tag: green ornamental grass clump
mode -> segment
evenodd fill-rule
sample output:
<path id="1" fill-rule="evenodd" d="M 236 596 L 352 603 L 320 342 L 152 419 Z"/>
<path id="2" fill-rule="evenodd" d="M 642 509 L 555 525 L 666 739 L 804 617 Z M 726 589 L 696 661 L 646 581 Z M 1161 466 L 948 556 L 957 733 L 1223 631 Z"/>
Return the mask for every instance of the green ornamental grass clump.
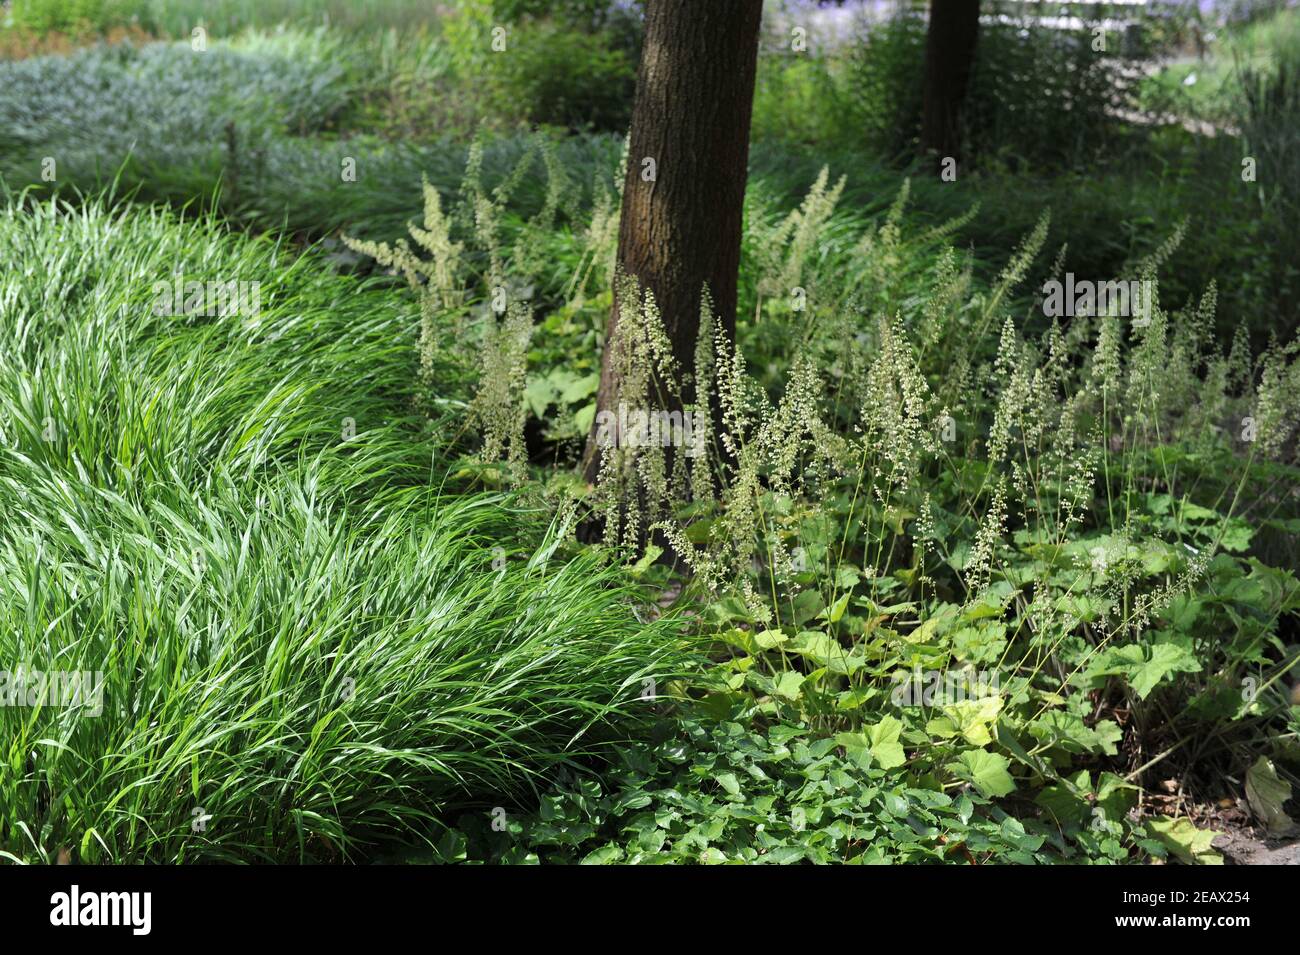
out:
<path id="1" fill-rule="evenodd" d="M 656 705 L 645 697 L 683 666 L 674 623 L 642 621 L 620 575 L 561 548 L 563 534 L 514 497 L 454 494 L 441 480 L 443 448 L 411 412 L 416 317 L 367 283 L 332 275 L 316 255 L 291 255 L 274 240 L 230 237 L 209 222 L 182 221 L 156 209 L 114 213 L 99 206 L 23 205 L 13 197 L 0 216 L 0 256 L 14 265 L 0 280 L 0 503 L 6 516 L 0 547 L 0 657 L 5 671 L 0 726 L 0 854 L 11 860 L 148 862 L 357 860 L 394 838 L 413 845 L 456 805 L 512 805 L 548 770 L 605 753 Z M 188 281 L 260 281 L 259 309 L 211 309 L 205 296 L 173 315 L 156 308 L 156 285 L 170 283 L 179 267 Z M 63 692 L 74 674 L 85 674 L 80 695 Z"/>

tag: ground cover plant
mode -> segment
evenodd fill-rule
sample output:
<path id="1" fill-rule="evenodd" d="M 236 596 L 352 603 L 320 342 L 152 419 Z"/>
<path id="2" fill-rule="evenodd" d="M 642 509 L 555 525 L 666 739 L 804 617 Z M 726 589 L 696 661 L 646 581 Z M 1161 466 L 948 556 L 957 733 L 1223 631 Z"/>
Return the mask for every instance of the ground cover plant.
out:
<path id="1" fill-rule="evenodd" d="M 713 448 L 675 475 L 658 448 L 615 452 L 590 504 L 606 507 L 606 543 L 654 573 L 637 549 L 638 530 L 657 523 L 692 574 L 680 601 L 701 611 L 702 633 L 714 639 L 716 668 L 694 696 L 713 717 L 815 726 L 861 768 L 898 771 L 895 784 L 935 795 L 967 785 L 983 796 L 1025 800 L 1016 820 L 1062 858 L 1089 851 L 1120 860 L 1135 851 L 1200 855 L 1199 835 L 1155 818 L 1151 830 L 1126 828 L 1136 780 L 1180 766 L 1178 799 L 1221 799 L 1222 771 L 1241 772 L 1262 757 L 1291 763 L 1296 726 L 1288 681 L 1295 664 L 1297 497 L 1295 346 L 1275 348 L 1254 365 L 1241 345 L 1228 354 L 1214 342 L 1214 288 L 1176 310 L 1153 302 L 1145 324 L 1113 315 L 1078 317 L 1065 329 L 1016 291 L 1035 270 L 1062 270 L 1041 256 L 1050 231 L 1045 217 L 990 287 L 976 280 L 947 241 L 956 221 L 910 236 L 901 228 L 906 192 L 872 224 L 836 213 L 837 188 L 824 173 L 796 212 L 785 217 L 750 208 L 751 265 L 734 354 L 718 343 L 712 374 L 734 449 Z M 473 352 L 465 372 L 481 369 L 485 457 L 522 481 L 531 430 L 535 458 L 564 457 L 591 419 L 596 380 L 591 366 L 566 363 L 593 334 L 579 318 L 588 296 L 604 286 L 600 229 L 588 231 L 571 275 L 547 279 L 524 249 L 538 223 L 523 221 L 504 239 L 473 224 L 496 221 L 488 193 L 471 181 L 462 244 L 449 241 L 456 219 L 432 190 L 415 241 L 432 259 L 384 246 L 357 246 L 407 274 L 422 299 L 424 354 L 446 354 L 486 321 L 486 353 Z M 492 276 L 457 272 L 477 240 L 478 257 L 529 283 L 551 313 L 548 347 L 531 347 L 532 323 L 478 313 Z M 580 814 L 584 849 L 613 861 L 633 850 L 618 840 L 598 845 L 596 822 Z M 716 507 L 685 500 L 673 489 L 703 481 L 722 490 Z M 1177 229 L 1142 269 L 1153 277 L 1181 239 Z M 691 827 L 673 852 L 717 849 Z M 752 858 L 753 844 L 729 842 L 717 860 Z M 766 290 L 803 289 L 804 311 Z M 512 392 L 495 370 L 518 356 Z M 667 837 L 679 816 L 660 814 L 654 838 Z M 723 799 L 737 811 L 754 812 L 738 789 Z M 723 824 L 705 812 L 699 824 L 720 838 Z M 648 306 L 642 318 L 652 342 L 657 314 Z M 861 852 L 871 837 L 840 833 Z M 631 526 L 626 500 L 641 501 Z"/>
<path id="2" fill-rule="evenodd" d="M 692 290 L 690 347 L 650 275 L 624 269 L 634 189 L 672 198 L 677 152 L 637 153 L 636 71 L 649 27 L 644 3 L 465 0 L 451 4 L 12 2 L 0 38 L 0 509 L 0 712 L 0 856 L 15 862 L 851 863 L 1218 864 L 1218 830 L 1292 839 L 1300 758 L 1300 342 L 1295 305 L 1296 10 L 1275 4 L 1242 17 L 1160 9 L 1098 50 L 1093 18 L 1070 29 L 991 1 L 984 6 L 955 157 L 926 153 L 925 5 L 765 4 L 738 232 L 734 316 L 718 310 L 718 288 Z M 720 197 L 709 196 L 705 248 L 725 243 Z M 648 441 L 622 440 L 637 412 L 668 423 Z M 51 706 L 65 672 L 88 698 Z"/>

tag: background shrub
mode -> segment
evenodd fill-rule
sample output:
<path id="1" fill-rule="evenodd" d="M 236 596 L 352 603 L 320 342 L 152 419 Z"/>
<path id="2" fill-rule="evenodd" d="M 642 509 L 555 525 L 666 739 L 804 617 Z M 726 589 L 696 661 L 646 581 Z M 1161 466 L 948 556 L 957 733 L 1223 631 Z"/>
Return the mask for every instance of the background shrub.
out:
<path id="1" fill-rule="evenodd" d="M 612 131 L 624 131 L 630 121 L 636 66 L 631 52 L 610 46 L 607 34 L 577 32 L 549 20 L 527 20 L 511 28 L 508 53 L 487 59 L 492 83 L 491 104 L 497 115 L 518 115 L 532 122 L 576 129 L 587 128 Z"/>

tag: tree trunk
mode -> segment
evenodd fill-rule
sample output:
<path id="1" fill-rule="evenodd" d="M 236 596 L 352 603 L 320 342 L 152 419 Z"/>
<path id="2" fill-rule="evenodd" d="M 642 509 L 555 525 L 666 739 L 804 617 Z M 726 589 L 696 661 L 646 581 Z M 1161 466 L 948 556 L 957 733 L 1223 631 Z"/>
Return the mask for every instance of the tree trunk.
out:
<path id="1" fill-rule="evenodd" d="M 931 0 L 926 46 L 921 145 L 923 150 L 936 152 L 939 157 L 958 157 L 961 146 L 961 115 L 969 84 L 978 34 L 979 14 L 979 0 Z"/>
<path id="2" fill-rule="evenodd" d="M 618 269 L 654 294 L 679 368 L 687 376 L 693 368 L 703 289 L 709 288 L 721 328 L 734 337 L 743 202 L 747 176 L 748 150 L 762 0 L 647 0 L 643 46 L 639 66 L 619 230 Z M 596 409 L 617 413 L 620 385 L 610 360 L 610 347 L 623 305 L 616 296 L 607 329 Z M 584 473 L 594 483 L 601 464 L 594 424 L 587 445 Z M 687 382 L 677 399 L 668 396 L 666 411 L 679 411 L 694 398 L 693 382 Z"/>

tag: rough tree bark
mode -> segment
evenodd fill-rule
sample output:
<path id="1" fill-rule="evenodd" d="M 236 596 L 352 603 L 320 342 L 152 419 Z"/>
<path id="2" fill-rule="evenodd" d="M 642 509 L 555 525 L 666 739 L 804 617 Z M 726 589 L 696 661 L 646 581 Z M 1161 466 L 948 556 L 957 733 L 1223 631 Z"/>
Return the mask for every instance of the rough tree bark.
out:
<path id="1" fill-rule="evenodd" d="M 926 45 L 921 146 L 924 151 L 933 151 L 940 157 L 958 157 L 961 146 L 961 116 L 968 89 L 978 34 L 979 14 L 979 0 L 931 0 Z"/>
<path id="2" fill-rule="evenodd" d="M 680 369 L 687 374 L 693 367 L 703 287 L 710 290 L 721 327 L 734 336 L 742 216 L 762 0 L 647 0 L 643 48 L 639 64 L 619 233 L 617 268 L 654 294 Z M 617 411 L 619 386 L 606 346 L 597 401 L 597 411 Z M 588 481 L 595 481 L 601 463 L 594 424 L 587 445 L 584 469 Z M 611 341 L 620 318 L 620 302 L 616 299 L 607 325 L 606 344 Z M 654 181 L 644 179 L 645 159 L 654 160 Z M 694 397 L 690 387 L 683 389 L 682 402 L 689 404 Z"/>

